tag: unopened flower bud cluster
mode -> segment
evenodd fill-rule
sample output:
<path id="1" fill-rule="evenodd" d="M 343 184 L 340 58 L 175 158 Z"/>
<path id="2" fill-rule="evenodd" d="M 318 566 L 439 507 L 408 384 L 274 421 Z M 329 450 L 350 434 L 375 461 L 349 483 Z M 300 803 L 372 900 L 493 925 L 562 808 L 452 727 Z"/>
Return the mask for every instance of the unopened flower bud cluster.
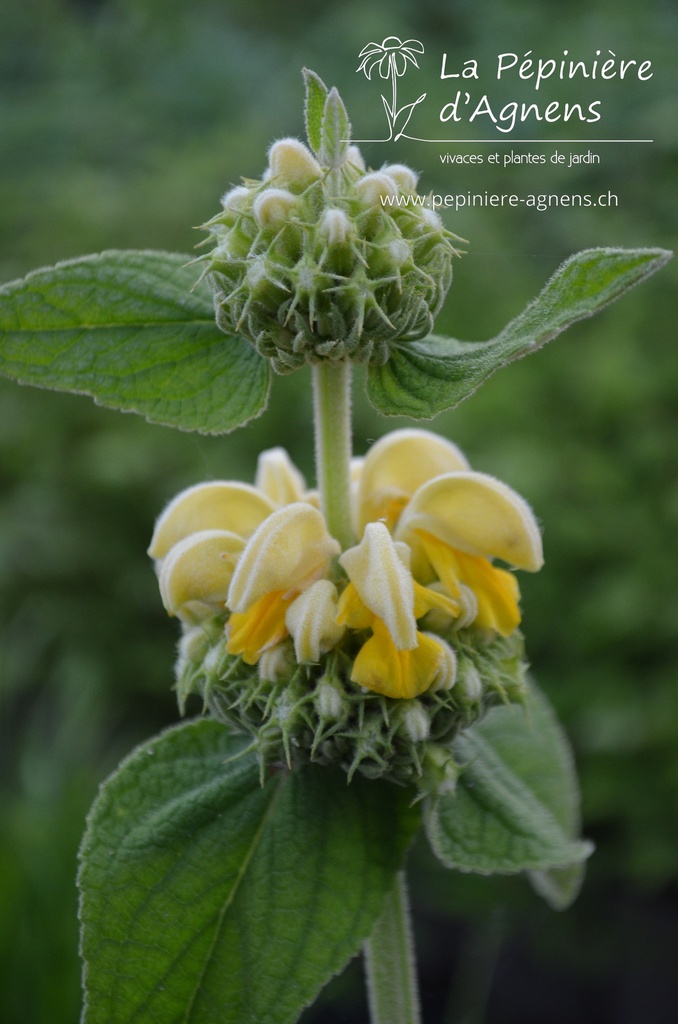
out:
<path id="1" fill-rule="evenodd" d="M 263 178 L 234 187 L 222 197 L 223 210 L 207 224 L 214 246 L 208 257 L 209 277 L 214 289 L 217 321 L 223 332 L 245 336 L 279 373 L 287 373 L 309 362 L 350 359 L 355 362 L 385 364 L 391 343 L 417 339 L 429 333 L 452 280 L 453 237 L 434 211 L 421 203 L 415 172 L 403 165 L 388 165 L 377 171 L 368 171 L 356 145 L 348 146 L 342 164 L 326 169 L 300 140 L 289 138 L 274 142 Z"/>

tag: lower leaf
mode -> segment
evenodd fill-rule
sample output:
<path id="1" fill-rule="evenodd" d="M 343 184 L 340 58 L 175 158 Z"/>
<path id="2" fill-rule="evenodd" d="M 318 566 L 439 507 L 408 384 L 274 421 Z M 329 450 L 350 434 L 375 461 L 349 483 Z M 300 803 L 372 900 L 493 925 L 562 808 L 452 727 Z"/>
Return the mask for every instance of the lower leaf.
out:
<path id="1" fill-rule="evenodd" d="M 258 760 L 219 723 L 203 719 L 171 730 L 136 750 L 102 788 L 92 810 L 81 852 L 80 888 L 85 987 L 84 1024 L 291 1024 L 331 976 L 342 969 L 370 931 L 418 824 L 406 791 L 358 778 L 348 787 L 344 775 L 312 765 L 292 774 L 280 770 L 260 786 Z"/>
<path id="2" fill-rule="evenodd" d="M 433 800 L 426 809 L 426 830 L 435 853 L 446 866 L 479 873 L 545 872 L 577 865 L 590 855 L 593 845 L 577 838 L 579 825 L 577 784 L 570 751 L 558 723 L 545 698 L 533 684 L 525 709 L 514 706 L 495 709 L 480 723 L 462 734 L 454 744 L 455 759 L 463 767 L 456 793 Z M 579 888 L 574 872 L 567 875 L 541 877 L 536 887 L 553 905 L 564 906 Z"/>
<path id="3" fill-rule="evenodd" d="M 578 895 L 584 880 L 585 868 L 584 863 L 580 862 L 564 868 L 554 869 L 547 871 L 529 871 L 527 877 L 536 893 L 541 896 L 555 910 L 564 910 L 572 904 Z"/>

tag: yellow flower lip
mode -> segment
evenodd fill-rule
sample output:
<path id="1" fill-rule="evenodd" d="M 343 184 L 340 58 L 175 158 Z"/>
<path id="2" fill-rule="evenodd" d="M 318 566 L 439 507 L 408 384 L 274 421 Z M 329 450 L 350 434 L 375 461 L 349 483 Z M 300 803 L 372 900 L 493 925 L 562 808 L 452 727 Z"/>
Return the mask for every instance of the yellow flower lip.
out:
<path id="1" fill-rule="evenodd" d="M 196 485 L 182 491 L 171 501 L 157 520 L 148 553 L 155 560 L 164 558 L 175 544 L 192 534 L 207 530 L 226 530 L 247 539 L 274 510 L 275 506 L 260 490 L 247 484 L 222 481 L 215 481 Z"/>
<path id="2" fill-rule="evenodd" d="M 416 645 L 411 649 L 398 649 L 386 625 L 376 617 L 372 626 L 373 634 L 362 647 L 354 663 L 351 679 L 364 687 L 389 697 L 410 699 L 426 691 L 439 676 L 444 655 L 440 641 L 420 632 L 416 633 Z"/>
<path id="3" fill-rule="evenodd" d="M 537 571 L 544 565 L 540 531 L 534 515 L 525 500 L 509 487 L 493 477 L 473 471 L 459 471 L 442 475 L 429 481 L 418 489 L 404 510 L 396 531 L 396 537 L 405 540 L 422 531 L 431 535 L 453 548 L 470 555 L 501 559 L 511 566 L 529 571 Z"/>
<path id="4" fill-rule="evenodd" d="M 225 648 L 229 653 L 241 655 L 246 663 L 252 665 L 257 664 L 264 652 L 274 649 L 287 635 L 285 617 L 290 601 L 281 591 L 263 594 L 246 613 L 233 612 L 229 619 L 227 629 L 228 641 Z"/>

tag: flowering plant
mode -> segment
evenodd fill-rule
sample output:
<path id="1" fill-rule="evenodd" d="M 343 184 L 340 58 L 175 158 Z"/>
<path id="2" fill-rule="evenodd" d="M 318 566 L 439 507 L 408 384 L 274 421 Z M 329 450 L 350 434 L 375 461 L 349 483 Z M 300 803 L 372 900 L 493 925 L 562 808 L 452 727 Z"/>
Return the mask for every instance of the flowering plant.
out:
<path id="1" fill-rule="evenodd" d="M 429 334 L 451 280 L 455 238 L 425 205 L 390 206 L 383 197 L 417 193 L 417 177 L 401 164 L 370 171 L 354 146 L 339 94 L 306 72 L 308 146 L 288 138 L 274 143 L 264 175 L 227 192 L 208 229 L 211 247 L 198 282 L 195 261 L 158 252 L 108 252 L 37 271 L 0 289 L 0 372 L 21 382 L 90 394 L 99 402 L 181 428 L 223 434 L 264 411 L 272 373 L 312 365 L 318 489 L 310 489 L 282 447 L 261 453 L 254 485 L 223 480 L 197 484 L 176 496 L 157 520 L 150 547 L 163 603 L 182 625 L 175 680 L 182 713 L 191 694 L 201 697 L 204 713 L 141 745 L 104 784 L 90 814 L 81 852 L 80 888 L 86 1024 L 176 1021 L 289 1024 L 364 944 L 371 1016 L 375 1024 L 405 1024 L 419 1019 L 403 867 L 407 848 L 422 825 L 436 856 L 448 867 L 487 874 L 527 872 L 534 886 L 553 906 L 564 907 L 575 897 L 591 845 L 579 837 L 576 785 L 567 744 L 544 697 L 526 672 L 515 569 L 534 572 L 542 566 L 540 527 L 525 500 L 499 480 L 470 468 L 462 451 L 443 437 L 415 428 L 388 433 L 360 459 L 351 458 L 350 381 L 353 364 L 364 365 L 369 399 L 384 413 L 428 418 L 462 400 L 505 363 L 534 350 L 663 265 L 670 255 L 662 250 L 591 250 L 570 258 L 523 313 L 490 342 L 468 343 Z"/>

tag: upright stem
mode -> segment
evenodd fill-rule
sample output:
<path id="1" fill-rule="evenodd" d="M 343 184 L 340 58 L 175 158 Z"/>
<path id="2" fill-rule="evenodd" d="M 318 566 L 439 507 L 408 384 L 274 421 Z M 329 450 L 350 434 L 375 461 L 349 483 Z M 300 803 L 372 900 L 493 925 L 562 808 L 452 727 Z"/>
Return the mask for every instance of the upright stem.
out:
<path id="1" fill-rule="evenodd" d="M 338 540 L 344 550 L 355 544 L 351 523 L 350 496 L 350 465 L 352 444 L 351 431 L 351 364 L 347 361 L 337 363 L 321 362 L 313 365 L 314 416 L 316 467 L 317 480 L 320 493 L 321 506 L 330 534 Z"/>
<path id="2" fill-rule="evenodd" d="M 412 934 L 409 911 L 409 904 L 404 873 L 400 873 L 393 890 L 387 897 L 381 914 L 364 948 L 367 985 L 371 1024 L 420 1024 L 421 1020 Z"/>

